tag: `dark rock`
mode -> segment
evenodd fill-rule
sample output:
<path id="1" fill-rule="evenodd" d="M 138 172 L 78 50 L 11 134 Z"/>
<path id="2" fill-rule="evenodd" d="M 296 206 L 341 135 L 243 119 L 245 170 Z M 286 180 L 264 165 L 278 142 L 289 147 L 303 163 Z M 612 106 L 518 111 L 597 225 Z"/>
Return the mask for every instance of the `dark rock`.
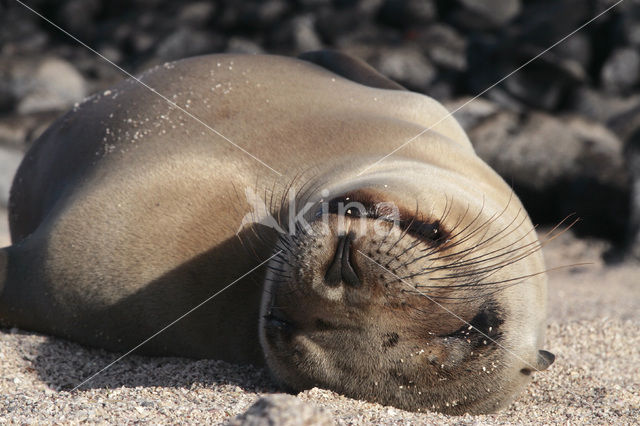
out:
<path id="1" fill-rule="evenodd" d="M 438 66 L 449 69 L 461 72 L 467 68 L 466 53 L 467 45 L 466 41 L 454 28 L 443 25 L 433 24 L 418 32 L 415 41 L 422 46 L 424 51 L 432 62 Z"/>
<path id="2" fill-rule="evenodd" d="M 640 52 L 635 48 L 623 48 L 615 50 L 607 60 L 602 69 L 601 76 L 602 84 L 608 92 L 625 94 L 640 81 Z"/>
<path id="3" fill-rule="evenodd" d="M 624 1 L 616 7 L 619 13 L 620 23 L 619 29 L 621 33 L 621 39 L 623 43 L 629 44 L 637 48 L 640 47 L 640 2 L 636 0 Z M 605 0 L 600 7 L 603 10 L 612 5 L 615 2 L 611 0 Z"/>
<path id="4" fill-rule="evenodd" d="M 496 37 L 472 37 L 468 50 L 469 68 L 474 71 L 467 73 L 468 85 L 473 93 L 480 93 L 497 83 L 503 88 L 514 101 L 530 106 L 551 111 L 557 109 L 576 86 L 585 81 L 585 73 L 581 66 L 575 61 L 561 59 L 550 51 L 536 58 L 535 57 L 544 50 L 531 45 L 519 45 L 513 41 L 503 42 Z"/>
<path id="5" fill-rule="evenodd" d="M 312 9 L 321 6 L 325 6 L 329 5 L 332 1 L 333 0 L 297 0 L 299 4 L 300 3 L 303 8 L 308 9 Z"/>
<path id="6" fill-rule="evenodd" d="M 623 141 L 625 145 L 625 156 L 628 173 L 630 177 L 630 210 L 627 231 L 627 237 L 625 247 L 627 254 L 640 261 L 640 101 L 636 100 L 636 106 L 624 112 L 613 117 L 609 121 L 609 126 Z"/>
<path id="7" fill-rule="evenodd" d="M 262 397 L 256 402 L 244 413 L 238 416 L 229 423 L 230 426 L 265 426 L 278 425 L 287 426 L 310 425 L 333 425 L 335 424 L 329 415 L 322 409 L 313 405 L 304 402 L 294 396 L 283 394 L 273 394 Z"/>
<path id="8" fill-rule="evenodd" d="M 387 25 L 404 29 L 408 27 L 425 25 L 430 23 L 436 18 L 437 12 L 434 2 L 430 0 L 385 0 L 379 10 L 377 18 L 379 22 Z"/>
<path id="9" fill-rule="evenodd" d="M 64 29 L 82 40 L 89 40 L 94 38 L 97 31 L 97 26 L 93 24 L 102 7 L 100 0 L 70 0 L 62 2 L 62 7 L 59 8 L 58 19 L 59 25 Z"/>
<path id="10" fill-rule="evenodd" d="M 425 91 L 436 75 L 436 70 L 426 57 L 423 55 L 417 47 L 388 48 L 382 50 L 376 62 L 375 67 L 378 71 L 408 88 L 419 91 Z"/>
<path id="11" fill-rule="evenodd" d="M 340 10 L 336 11 L 329 9 L 325 9 L 318 13 L 316 21 L 316 28 L 318 33 L 322 40 L 328 43 L 334 43 L 341 37 L 354 31 L 358 26 L 362 24 L 363 20 L 360 15 L 355 13 L 351 10 Z"/>
<path id="12" fill-rule="evenodd" d="M 213 33 L 195 30 L 185 27 L 178 29 L 160 42 L 156 48 L 156 53 L 160 61 L 169 61 L 196 55 L 220 51 L 224 45 L 224 41 L 220 37 Z"/>
<path id="13" fill-rule="evenodd" d="M 0 146 L 0 208 L 7 208 L 9 203 L 9 194 L 15 173 L 23 157 L 23 152 Z"/>
<path id="14" fill-rule="evenodd" d="M 0 14 L 0 54 L 8 56 L 11 55 L 28 55 L 34 53 L 42 53 L 42 49 L 46 49 L 47 44 L 50 40 L 49 34 L 38 26 L 38 22 L 34 20 L 31 12 L 14 2 L 14 6 L 5 11 Z"/>
<path id="15" fill-rule="evenodd" d="M 624 111 L 619 113 L 608 120 L 608 126 L 612 131 L 618 135 L 618 137 L 626 143 L 633 139 L 635 134 L 640 134 L 640 101 L 636 101 L 633 106 Z"/>
<path id="16" fill-rule="evenodd" d="M 556 61 L 571 64 L 575 63 L 575 65 L 568 65 L 568 67 L 578 67 L 581 69 L 577 72 L 576 77 L 580 76 L 584 79 L 591 64 L 593 58 L 593 54 L 590 41 L 587 34 L 583 32 L 578 32 L 562 42 L 550 51 Z M 552 45 L 549 45 L 544 48 Z"/>
<path id="17" fill-rule="evenodd" d="M 261 1 L 228 2 L 216 20 L 216 26 L 228 31 L 241 31 L 253 34 L 283 24 L 282 20 L 291 8 L 291 4 L 283 0 L 269 0 Z"/>
<path id="18" fill-rule="evenodd" d="M 626 248 L 630 256 L 640 261 L 640 132 L 630 145 L 630 149 L 627 152 L 627 162 L 631 180 L 630 213 L 629 217 L 628 236 L 626 243 Z"/>
<path id="19" fill-rule="evenodd" d="M 456 24 L 466 29 L 473 30 L 485 30 L 498 28 L 505 25 L 519 14 L 521 10 L 521 4 L 520 0 L 458 0 L 459 7 L 453 12 L 453 19 Z"/>

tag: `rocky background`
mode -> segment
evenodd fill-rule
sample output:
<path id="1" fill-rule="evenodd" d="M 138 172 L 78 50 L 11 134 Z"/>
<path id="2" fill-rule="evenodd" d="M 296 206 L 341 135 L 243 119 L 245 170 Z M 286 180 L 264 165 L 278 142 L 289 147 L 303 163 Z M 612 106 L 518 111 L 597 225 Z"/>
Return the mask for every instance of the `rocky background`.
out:
<path id="1" fill-rule="evenodd" d="M 612 0 L 286 0 L 245 1 L 97 0 L 29 0 L 28 5 L 129 72 L 137 73 L 152 65 L 193 55 L 215 52 L 275 53 L 289 55 L 322 48 L 337 48 L 361 58 L 410 89 L 431 95 L 453 110 L 464 125 L 479 154 L 512 184 L 537 224 L 555 224 L 571 213 L 582 219 L 574 230 L 580 235 L 609 239 L 616 248 L 608 255 L 633 254 L 640 258 L 640 101 L 640 0 L 626 0 L 515 74 L 485 92 L 487 88 L 613 4 Z M 124 76 L 116 68 L 14 0 L 3 0 L 0 5 L 0 206 L 6 206 L 11 177 L 23 153 L 57 116 L 92 92 L 106 88 Z M 482 93 L 481 98 L 465 105 L 471 97 Z"/>

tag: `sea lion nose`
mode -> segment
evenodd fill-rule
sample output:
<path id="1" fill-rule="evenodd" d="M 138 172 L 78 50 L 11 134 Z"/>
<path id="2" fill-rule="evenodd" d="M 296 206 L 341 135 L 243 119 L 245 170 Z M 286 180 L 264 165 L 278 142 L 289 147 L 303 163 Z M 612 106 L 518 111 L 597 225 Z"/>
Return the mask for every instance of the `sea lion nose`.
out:
<path id="1" fill-rule="evenodd" d="M 349 233 L 339 236 L 336 251 L 333 259 L 325 275 L 325 282 L 330 286 L 337 286 L 342 282 L 353 287 L 357 287 L 361 285 L 361 282 L 352 264 L 351 257 L 351 242 L 355 236 L 353 233 Z"/>

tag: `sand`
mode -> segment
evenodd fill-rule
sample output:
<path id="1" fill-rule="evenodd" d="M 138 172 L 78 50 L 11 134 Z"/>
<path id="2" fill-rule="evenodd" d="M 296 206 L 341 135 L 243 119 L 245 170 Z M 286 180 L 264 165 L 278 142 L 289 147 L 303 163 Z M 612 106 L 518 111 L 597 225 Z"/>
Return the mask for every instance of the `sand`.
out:
<path id="1" fill-rule="evenodd" d="M 536 374 L 532 384 L 508 409 L 493 415 L 452 417 L 434 413 L 415 413 L 346 398 L 325 390 L 315 389 L 298 394 L 298 399 L 316 405 L 338 424 L 444 424 L 567 423 L 626 424 L 637 423 L 640 413 L 640 265 L 627 263 L 607 267 L 600 259 L 602 252 L 608 248 L 606 243 L 577 239 L 567 234 L 544 249 L 550 267 L 589 261 L 592 265 L 566 268 L 550 274 L 550 311 L 547 348 L 557 356 L 556 361 L 547 372 Z M 129 356 L 99 375 L 80 391 L 69 392 L 75 385 L 120 356 L 105 351 L 87 348 L 64 340 L 13 329 L 0 330 L 0 421 L 62 423 L 131 423 L 135 422 L 168 423 L 225 423 L 244 411 L 262 395 L 278 392 L 265 371 L 245 366 L 237 366 L 217 361 Z M 0 245 L 7 244 L 6 217 L 0 210 Z"/>

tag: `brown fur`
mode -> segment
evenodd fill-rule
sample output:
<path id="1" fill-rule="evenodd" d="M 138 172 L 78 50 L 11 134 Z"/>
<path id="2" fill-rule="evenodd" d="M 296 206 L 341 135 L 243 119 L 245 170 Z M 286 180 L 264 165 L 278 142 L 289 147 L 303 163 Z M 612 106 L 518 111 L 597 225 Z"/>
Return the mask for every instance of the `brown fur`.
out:
<path id="1" fill-rule="evenodd" d="M 149 354 L 215 358 L 241 363 L 268 364 L 276 377 L 294 390 L 318 384 L 351 395 L 411 409 L 484 412 L 503 406 L 529 379 L 521 370 L 537 364 L 537 350 L 543 343 L 546 285 L 535 233 L 520 204 L 506 184 L 476 156 L 463 130 L 436 101 L 413 92 L 367 87 L 307 62 L 272 56 L 211 55 L 160 66 L 140 76 L 143 81 L 273 168 L 274 172 L 136 82 L 130 80 L 89 98 L 57 121 L 31 148 L 19 169 L 11 192 L 10 223 L 13 246 L 0 250 L 0 319 L 6 323 L 117 351 L 128 350 L 240 277 L 279 250 L 284 250 L 265 268 L 258 269 L 142 347 Z M 254 225 L 235 233 L 250 208 L 243 191 L 249 187 L 275 207 L 292 192 L 317 203 L 321 189 L 327 188 L 332 197 L 358 191 L 399 205 L 408 231 L 418 220 L 451 236 L 423 259 L 408 265 L 417 255 L 414 237 L 400 230 L 394 245 L 373 239 L 370 230 L 358 234 L 351 247 L 372 256 L 351 258 L 363 283 L 359 291 L 323 286 L 325 270 L 335 256 L 336 230 L 314 236 L 299 234 L 292 240 Z M 491 344 L 481 362 L 462 340 L 450 345 L 442 339 L 465 325 L 422 294 L 426 293 L 468 322 L 484 309 L 495 310 L 502 320 L 499 341 L 519 358 Z M 260 300 L 263 295 L 263 315 L 270 309 L 272 296 L 307 335 L 294 343 L 268 342 L 261 326 L 262 350 L 259 343 Z M 340 68 L 341 74 L 384 83 L 384 78 L 350 61 Z M 366 168 L 429 126 L 434 126 L 384 162 Z M 470 282 L 468 273 L 496 283 L 492 288 L 454 286 Z M 371 261 L 388 265 L 415 287 L 412 291 Z M 298 279 L 284 280 L 273 275 L 283 260 Z M 500 363 L 500 369 L 485 377 L 480 371 L 489 359 Z M 464 305 L 445 298 L 463 295 L 469 300 Z M 427 272 L 431 281 L 409 276 L 413 272 Z M 475 257 L 478 263 L 464 264 L 467 257 Z M 354 220 L 370 226 L 369 218 Z"/>

